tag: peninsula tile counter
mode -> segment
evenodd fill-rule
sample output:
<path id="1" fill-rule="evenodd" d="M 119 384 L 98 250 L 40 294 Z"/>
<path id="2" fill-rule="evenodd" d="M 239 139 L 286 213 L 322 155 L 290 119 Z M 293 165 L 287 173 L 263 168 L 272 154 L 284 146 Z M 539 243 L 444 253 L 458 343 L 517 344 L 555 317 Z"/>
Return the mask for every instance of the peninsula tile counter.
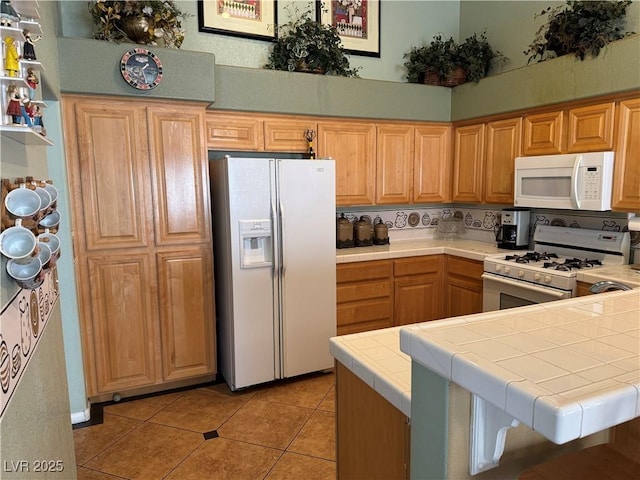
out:
<path id="1" fill-rule="evenodd" d="M 447 389 L 450 381 L 481 399 L 492 409 L 497 410 L 538 432 L 558 445 L 602 431 L 640 415 L 640 289 L 584 297 L 496 312 L 491 312 L 405 327 L 400 332 L 401 351 L 412 357 L 412 445 L 425 441 L 433 444 L 434 432 L 419 432 L 415 428 L 424 423 L 420 416 L 431 418 L 433 409 L 425 406 L 429 401 L 419 383 L 421 378 L 436 385 L 440 381 L 440 389 Z M 433 462 L 420 455 L 414 469 L 433 468 Z M 440 470 L 431 473 L 436 476 L 446 474 L 446 466 L 440 463 Z M 446 450 L 445 433 L 438 448 Z M 433 387 L 428 395 L 437 395 Z"/>

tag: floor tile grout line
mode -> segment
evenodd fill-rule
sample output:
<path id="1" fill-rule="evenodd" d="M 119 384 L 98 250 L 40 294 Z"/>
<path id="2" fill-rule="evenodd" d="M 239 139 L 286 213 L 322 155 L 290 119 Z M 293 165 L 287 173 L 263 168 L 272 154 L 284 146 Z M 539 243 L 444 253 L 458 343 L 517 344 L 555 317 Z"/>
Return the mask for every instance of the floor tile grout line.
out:
<path id="1" fill-rule="evenodd" d="M 88 459 L 84 464 L 79 466 L 86 466 L 90 462 L 98 457 L 108 449 L 112 447 L 121 441 L 133 432 L 142 427 L 145 422 L 141 422 L 141 423 L 107 445 L 103 448 L 97 453 Z M 90 468 L 89 466 L 85 468 Z M 107 472 L 102 472 L 105 473 Z"/>

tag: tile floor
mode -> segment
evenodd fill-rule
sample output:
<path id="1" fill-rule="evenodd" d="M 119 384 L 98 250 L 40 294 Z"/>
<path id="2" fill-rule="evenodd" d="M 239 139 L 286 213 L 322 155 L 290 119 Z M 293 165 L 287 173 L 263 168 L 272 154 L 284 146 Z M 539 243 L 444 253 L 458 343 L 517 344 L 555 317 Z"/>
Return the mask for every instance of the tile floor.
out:
<path id="1" fill-rule="evenodd" d="M 306 479 L 336 479 L 335 449 L 335 377 L 333 373 L 311 375 L 232 393 L 224 383 L 105 405 L 103 409 L 104 423 L 75 429 L 74 436 L 79 480 L 151 479 L 184 480 L 217 479 Z"/>

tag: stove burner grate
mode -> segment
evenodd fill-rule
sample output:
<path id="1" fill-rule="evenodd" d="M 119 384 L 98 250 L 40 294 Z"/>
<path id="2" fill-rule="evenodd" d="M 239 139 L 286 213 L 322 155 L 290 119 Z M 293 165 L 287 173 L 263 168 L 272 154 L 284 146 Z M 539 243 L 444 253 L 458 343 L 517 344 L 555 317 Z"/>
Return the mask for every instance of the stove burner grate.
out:
<path id="1" fill-rule="evenodd" d="M 558 256 L 554 253 L 527 252 L 526 254 L 522 255 L 507 255 L 504 260 L 510 261 L 514 261 L 517 263 L 524 263 L 537 262 L 545 260 L 549 260 L 553 258 L 558 258 Z"/>
<path id="2" fill-rule="evenodd" d="M 600 260 L 594 260 L 573 258 L 571 259 L 566 259 L 562 262 L 545 262 L 542 268 L 547 268 L 560 271 L 570 271 L 576 269 L 591 268 L 595 266 L 601 266 L 602 264 Z"/>

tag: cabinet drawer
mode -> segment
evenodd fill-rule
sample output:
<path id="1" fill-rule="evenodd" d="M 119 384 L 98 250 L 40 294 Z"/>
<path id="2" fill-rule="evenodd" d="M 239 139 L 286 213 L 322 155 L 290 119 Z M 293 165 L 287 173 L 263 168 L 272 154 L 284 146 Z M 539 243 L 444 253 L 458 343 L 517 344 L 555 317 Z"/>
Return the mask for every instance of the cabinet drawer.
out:
<path id="1" fill-rule="evenodd" d="M 391 296 L 391 283 L 388 279 L 387 281 L 368 282 L 355 284 L 339 285 L 337 288 L 337 303 L 339 304 L 343 303 Z"/>
<path id="2" fill-rule="evenodd" d="M 434 255 L 432 256 L 415 257 L 397 260 L 394 261 L 394 277 L 410 275 L 415 275 L 429 273 L 434 273 L 442 270 L 443 264 L 443 255 Z"/>
<path id="3" fill-rule="evenodd" d="M 451 274 L 471 278 L 475 280 L 481 281 L 481 276 L 483 272 L 483 262 L 454 256 L 447 256 L 447 272 L 450 276 Z"/>
<path id="4" fill-rule="evenodd" d="M 337 284 L 349 282 L 386 278 L 390 279 L 392 274 L 392 263 L 388 260 L 381 260 L 383 261 L 359 262 L 344 264 L 337 265 Z"/>
<path id="5" fill-rule="evenodd" d="M 392 303 L 390 299 L 381 299 L 349 304 L 339 305 L 337 309 L 337 325 L 338 327 L 356 323 L 362 323 L 388 319 L 390 327 L 391 325 Z"/>

